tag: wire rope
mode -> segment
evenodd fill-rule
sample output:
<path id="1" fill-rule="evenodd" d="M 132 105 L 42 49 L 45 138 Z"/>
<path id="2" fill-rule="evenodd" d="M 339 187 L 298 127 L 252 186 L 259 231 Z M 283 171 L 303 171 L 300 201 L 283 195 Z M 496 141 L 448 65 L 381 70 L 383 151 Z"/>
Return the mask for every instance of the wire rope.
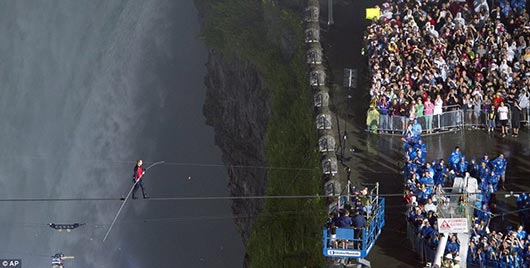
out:
<path id="1" fill-rule="evenodd" d="M 144 199 L 144 201 L 190 201 L 213 200 L 231 200 L 274 199 L 309 199 L 313 198 L 317 199 L 322 198 L 335 198 L 341 196 L 345 196 L 344 194 L 338 195 L 329 195 L 313 194 L 311 195 L 266 195 L 244 196 L 193 196 L 171 197 L 152 197 L 148 199 Z M 0 198 L 0 202 L 60 202 L 83 201 L 124 201 L 124 198 L 110 197 L 80 197 L 76 198 Z M 380 193 L 378 197 L 401 197 L 405 195 L 402 193 Z M 463 193 L 444 193 L 443 196 L 458 196 L 463 195 Z M 499 192 L 496 194 L 509 194 L 507 193 L 519 194 L 524 192 Z M 351 196 L 355 196 L 352 193 Z"/>
<path id="2" fill-rule="evenodd" d="M 265 169 L 288 170 L 304 170 L 308 171 L 312 170 L 319 169 L 319 167 L 297 167 L 275 166 L 247 165 L 232 165 L 212 163 L 190 162 L 168 161 L 162 161 L 144 160 L 143 162 L 147 164 L 150 163 L 160 163 L 164 165 L 175 166 L 202 167 L 234 168 L 249 169 Z M 51 157 L 56 161 L 69 161 L 92 162 L 120 164 L 136 164 L 138 160 L 122 160 L 100 159 L 77 159 L 73 160 L 70 158 L 61 158 Z M 41 156 L 0 156 L 0 159 L 27 159 L 36 160 L 49 161 L 50 157 Z"/>

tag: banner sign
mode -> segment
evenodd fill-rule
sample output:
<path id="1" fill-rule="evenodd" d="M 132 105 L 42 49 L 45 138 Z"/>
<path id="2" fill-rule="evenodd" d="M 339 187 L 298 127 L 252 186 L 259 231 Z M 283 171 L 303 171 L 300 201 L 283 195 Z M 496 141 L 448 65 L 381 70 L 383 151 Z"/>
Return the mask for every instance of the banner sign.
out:
<path id="1" fill-rule="evenodd" d="M 328 249 L 327 251 L 327 255 L 330 256 L 335 256 L 354 257 L 359 257 L 361 256 L 361 252 L 357 250 L 350 250 L 332 249 Z"/>
<path id="2" fill-rule="evenodd" d="M 468 225 L 467 218 L 439 218 L 438 221 L 438 228 L 440 233 L 468 233 L 469 229 Z"/>

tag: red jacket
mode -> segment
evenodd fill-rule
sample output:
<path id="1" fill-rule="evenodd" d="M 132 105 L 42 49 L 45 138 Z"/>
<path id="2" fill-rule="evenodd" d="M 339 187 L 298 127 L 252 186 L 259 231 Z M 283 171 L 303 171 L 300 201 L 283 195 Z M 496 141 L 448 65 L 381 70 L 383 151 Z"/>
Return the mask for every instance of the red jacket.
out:
<path id="1" fill-rule="evenodd" d="M 138 181 L 142 176 L 144 171 L 143 170 L 142 166 L 140 166 L 136 165 L 134 168 L 134 172 L 133 176 L 136 181 Z"/>

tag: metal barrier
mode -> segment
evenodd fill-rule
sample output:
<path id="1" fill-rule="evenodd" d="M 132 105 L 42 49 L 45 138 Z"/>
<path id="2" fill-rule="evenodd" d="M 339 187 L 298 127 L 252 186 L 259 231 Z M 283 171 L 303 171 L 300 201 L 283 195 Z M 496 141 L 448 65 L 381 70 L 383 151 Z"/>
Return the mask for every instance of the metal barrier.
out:
<path id="1" fill-rule="evenodd" d="M 463 110 L 464 126 L 467 127 L 483 128 L 487 128 L 488 124 L 488 110 L 481 109 L 479 112 L 472 110 Z M 530 126 L 528 123 L 528 119 L 530 118 L 530 109 L 524 109 L 520 111 L 520 125 L 526 123 L 527 126 Z M 509 112 L 508 113 L 508 119 L 507 126 L 510 130 L 512 127 L 512 123 L 513 109 L 509 104 L 505 104 L 508 108 Z M 500 123 L 499 121 L 497 112 L 495 112 L 496 116 L 495 120 L 493 123 L 495 126 L 495 128 L 500 127 Z"/>
<path id="2" fill-rule="evenodd" d="M 407 219 L 407 236 L 412 246 L 414 251 L 418 254 L 421 262 L 425 263 L 434 262 L 435 255 L 436 251 L 436 244 L 434 244 L 432 240 L 428 240 L 420 237 L 419 228 L 415 226 Z"/>
<path id="3" fill-rule="evenodd" d="M 487 128 L 488 124 L 488 110 L 481 109 L 480 111 L 462 109 L 458 106 L 445 106 L 443 114 L 431 115 L 424 115 L 416 118 L 422 127 L 422 134 L 438 133 L 456 129 L 463 129 L 464 127 L 473 128 Z M 367 122 L 368 131 L 383 134 L 402 134 L 406 129 L 407 125 L 410 121 L 409 117 L 401 116 L 383 115 L 379 114 L 376 120 L 373 112 L 367 116 L 369 122 Z M 521 110 L 520 121 L 521 125 L 526 124 L 527 127 L 530 127 L 529 118 L 530 120 L 530 108 Z M 512 108 L 506 104 L 509 110 L 507 128 L 512 129 Z M 496 118 L 493 123 L 496 128 L 500 127 L 500 123 L 498 119 L 498 115 L 496 111 Z"/>
<path id="4" fill-rule="evenodd" d="M 522 114 L 521 123 L 527 124 L 525 125 L 528 127 L 530 127 L 529 121 L 530 119 L 530 107 L 528 108 L 523 108 L 522 110 Z"/>
<path id="5" fill-rule="evenodd" d="M 454 110 L 446 111 L 441 114 L 431 115 L 426 115 L 416 118 L 421 126 L 422 128 L 422 133 L 428 134 L 432 133 L 441 132 L 457 129 L 462 129 L 464 126 L 464 115 L 463 110 L 456 109 Z M 405 131 L 410 120 L 408 117 L 402 116 L 379 115 L 379 123 L 377 126 L 377 132 L 385 134 L 401 134 Z M 373 129 L 373 124 L 376 122 L 369 122 L 368 126 L 369 130 Z"/>

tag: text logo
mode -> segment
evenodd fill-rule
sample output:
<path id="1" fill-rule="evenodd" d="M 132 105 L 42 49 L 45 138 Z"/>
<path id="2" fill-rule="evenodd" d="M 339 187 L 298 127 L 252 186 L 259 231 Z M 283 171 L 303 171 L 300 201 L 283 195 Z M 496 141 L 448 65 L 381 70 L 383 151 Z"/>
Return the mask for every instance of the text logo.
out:
<path id="1" fill-rule="evenodd" d="M 0 259 L 0 267 L 10 267 L 21 268 L 21 260 L 19 259 Z"/>

